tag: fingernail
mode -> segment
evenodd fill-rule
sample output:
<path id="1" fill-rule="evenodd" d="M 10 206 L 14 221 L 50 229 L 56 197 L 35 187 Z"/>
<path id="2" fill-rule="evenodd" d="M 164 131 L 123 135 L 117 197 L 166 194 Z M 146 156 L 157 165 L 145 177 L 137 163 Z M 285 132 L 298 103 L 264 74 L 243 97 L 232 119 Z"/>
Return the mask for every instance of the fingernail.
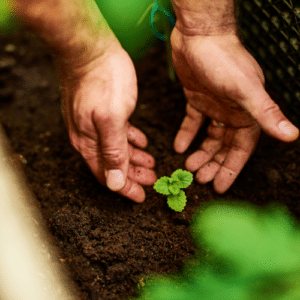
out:
<path id="1" fill-rule="evenodd" d="M 177 142 L 176 146 L 175 147 L 175 151 L 180 154 L 184 153 L 187 148 L 187 143 L 184 141 L 180 141 L 182 142 Z"/>
<path id="2" fill-rule="evenodd" d="M 291 136 L 295 135 L 299 132 L 298 131 L 297 127 L 296 127 L 292 124 L 286 121 L 281 121 L 283 122 L 280 122 L 278 126 L 281 131 L 286 135 Z"/>
<path id="3" fill-rule="evenodd" d="M 108 188 L 113 191 L 118 191 L 124 187 L 125 183 L 123 174 L 121 170 L 109 170 L 105 172 L 106 174 L 106 183 Z"/>

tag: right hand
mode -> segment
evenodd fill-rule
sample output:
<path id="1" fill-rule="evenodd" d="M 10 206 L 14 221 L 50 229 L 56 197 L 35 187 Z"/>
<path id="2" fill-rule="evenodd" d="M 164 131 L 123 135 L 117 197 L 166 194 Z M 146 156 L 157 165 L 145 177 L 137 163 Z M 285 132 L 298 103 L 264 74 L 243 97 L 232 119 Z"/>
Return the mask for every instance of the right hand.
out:
<path id="1" fill-rule="evenodd" d="M 71 144 L 82 156 L 94 175 L 101 184 L 106 185 L 112 190 L 136 202 L 143 202 L 145 198 L 145 192 L 141 185 L 153 185 L 157 178 L 154 170 L 155 160 L 151 155 L 141 150 L 147 146 L 147 138 L 142 132 L 130 124 L 128 120 L 135 108 L 138 94 L 136 73 L 133 62 L 127 53 L 121 46 L 117 40 L 103 53 L 95 56 L 81 67 L 59 67 L 59 60 L 57 64 L 61 78 L 63 112 L 68 129 Z"/>
<path id="2" fill-rule="evenodd" d="M 248 53 L 235 34 L 224 34 L 211 36 L 198 34 L 186 35 L 175 26 L 171 37 L 173 61 L 176 72 L 183 86 L 187 102 L 186 116 L 176 137 L 174 144 L 175 151 L 182 154 L 189 146 L 203 124 L 205 117 L 211 118 L 211 123 L 207 130 L 208 136 L 201 145 L 199 150 L 192 154 L 186 161 L 186 169 L 192 172 L 197 172 L 196 179 L 201 185 L 214 180 L 214 188 L 217 193 L 222 194 L 228 190 L 254 151 L 257 144 L 261 128 L 268 134 L 284 142 L 293 142 L 299 137 L 299 130 L 293 126 L 266 92 L 264 86 L 264 76 L 260 67 L 253 57 Z M 218 122 L 222 122 L 224 126 L 217 126 Z"/>

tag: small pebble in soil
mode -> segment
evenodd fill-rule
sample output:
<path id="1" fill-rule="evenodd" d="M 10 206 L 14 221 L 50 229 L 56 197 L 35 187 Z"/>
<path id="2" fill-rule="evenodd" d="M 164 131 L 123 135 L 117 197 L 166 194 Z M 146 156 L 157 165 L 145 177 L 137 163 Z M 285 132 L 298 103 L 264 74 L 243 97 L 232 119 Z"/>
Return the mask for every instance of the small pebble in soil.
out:
<path id="1" fill-rule="evenodd" d="M 43 138 L 48 137 L 52 135 L 51 131 L 47 131 L 45 132 L 40 134 L 39 137 L 39 138 Z"/>
<path id="2" fill-rule="evenodd" d="M 49 86 L 49 81 L 45 80 L 42 80 L 40 83 L 40 87 L 45 88 Z"/>
<path id="3" fill-rule="evenodd" d="M 0 60 L 0 70 L 8 70 L 12 68 L 12 67 L 16 65 L 16 60 L 14 58 L 10 57 L 2 57 Z"/>
<path id="4" fill-rule="evenodd" d="M 271 170 L 268 170 L 266 174 L 267 174 L 267 179 L 268 177 L 269 184 L 275 184 L 279 183 L 282 179 L 282 178 L 278 170 L 274 169 L 269 169 Z"/>
<path id="5" fill-rule="evenodd" d="M 287 168 L 287 169 L 294 170 L 295 170 L 297 166 L 296 163 L 291 163 L 293 164 L 289 164 Z"/>
<path id="6" fill-rule="evenodd" d="M 5 51 L 6 52 L 11 53 L 15 51 L 16 50 L 16 46 L 13 44 L 7 44 L 4 49 Z"/>
<path id="7" fill-rule="evenodd" d="M 19 51 L 19 55 L 22 56 L 24 56 L 26 53 L 27 52 L 25 47 L 21 47 Z"/>

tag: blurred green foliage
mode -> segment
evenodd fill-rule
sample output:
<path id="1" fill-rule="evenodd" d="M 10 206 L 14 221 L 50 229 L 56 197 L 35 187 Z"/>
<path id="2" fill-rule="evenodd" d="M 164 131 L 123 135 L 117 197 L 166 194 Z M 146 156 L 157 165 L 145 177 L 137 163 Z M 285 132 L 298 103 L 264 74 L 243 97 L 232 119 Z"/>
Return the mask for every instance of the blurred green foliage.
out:
<path id="1" fill-rule="evenodd" d="M 15 30 L 20 26 L 16 19 L 12 15 L 10 7 L 8 5 L 8 0 L 0 0 L 0 34 L 6 34 L 11 32 Z"/>
<path id="2" fill-rule="evenodd" d="M 158 40 L 153 33 L 150 26 L 150 18 L 151 10 L 155 3 L 153 0 L 125 0 L 95 0 L 96 3 L 105 19 L 125 50 L 126 50 L 134 62 L 138 62 L 146 56 L 148 49 L 158 41 Z M 22 25 L 14 18 L 8 6 L 8 0 L 0 0 L 0 34 L 8 33 L 17 29 Z M 161 33 L 169 38 L 172 30 L 170 23 L 163 13 L 157 12 L 154 19 L 155 28 Z M 172 62 L 170 41 L 168 38 L 166 46 L 168 55 L 169 76 L 175 82 L 175 71 Z M 170 0 L 158 0 L 159 4 L 174 15 L 174 12 Z"/>
<path id="3" fill-rule="evenodd" d="M 125 50 L 126 50 L 134 61 L 137 61 L 144 57 L 147 51 L 158 39 L 153 34 L 150 27 L 150 21 L 151 7 L 155 4 L 153 0 L 138 0 L 140 1 L 132 0 L 95 0 L 102 14 L 106 20 Z M 155 19 L 155 26 L 158 31 L 168 34 L 172 31 L 166 27 L 170 26 L 167 19 L 161 12 L 157 12 Z M 169 0 L 160 0 L 159 2 L 163 7 L 173 13 L 171 2 Z"/>
<path id="4" fill-rule="evenodd" d="M 300 234 L 299 225 L 286 208 L 278 204 L 271 204 L 265 208 L 257 207 L 244 202 L 231 202 L 223 200 L 217 200 L 200 207 L 193 217 L 191 224 L 191 234 L 199 251 L 185 263 L 182 274 L 158 275 L 150 275 L 143 283 L 138 300 L 184 300 L 188 299 L 207 300 L 254 300 L 298 300 L 300 293 Z"/>

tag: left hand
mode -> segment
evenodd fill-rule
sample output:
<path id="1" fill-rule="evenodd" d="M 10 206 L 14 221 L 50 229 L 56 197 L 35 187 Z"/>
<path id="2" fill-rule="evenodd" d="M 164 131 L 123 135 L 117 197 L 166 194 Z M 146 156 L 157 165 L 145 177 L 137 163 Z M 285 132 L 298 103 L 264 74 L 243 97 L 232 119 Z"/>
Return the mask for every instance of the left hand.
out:
<path id="1" fill-rule="evenodd" d="M 143 150 L 147 145 L 147 138 L 139 129 L 131 125 L 128 121 L 135 108 L 138 95 L 137 79 L 134 65 L 130 57 L 116 39 L 105 52 L 94 50 L 98 55 L 86 56 L 86 60 L 80 68 L 70 64 L 67 68 L 58 58 L 56 62 L 60 76 L 62 96 L 62 108 L 69 134 L 71 144 L 81 155 L 98 181 L 103 185 L 123 196 L 135 202 L 140 203 L 144 201 L 146 196 L 142 185 L 152 186 L 157 179 L 154 169 L 155 161 L 152 156 Z"/>
<path id="2" fill-rule="evenodd" d="M 175 27 L 171 35 L 172 53 L 173 61 L 176 72 L 182 84 L 187 101 L 186 116 L 175 139 L 174 146 L 176 152 L 183 153 L 190 145 L 203 123 L 206 115 L 212 120 L 207 130 L 208 136 L 198 150 L 189 157 L 186 162 L 186 169 L 192 172 L 197 172 L 196 179 L 201 184 L 214 180 L 214 188 L 217 193 L 222 194 L 230 187 L 256 148 L 261 128 L 268 134 L 284 142 L 291 142 L 297 139 L 300 131 L 290 123 L 264 89 L 264 75 L 259 65 L 243 46 L 235 34 L 208 36 L 195 35 L 191 36 L 186 36 Z M 283 120 L 286 125 L 280 125 Z"/>

